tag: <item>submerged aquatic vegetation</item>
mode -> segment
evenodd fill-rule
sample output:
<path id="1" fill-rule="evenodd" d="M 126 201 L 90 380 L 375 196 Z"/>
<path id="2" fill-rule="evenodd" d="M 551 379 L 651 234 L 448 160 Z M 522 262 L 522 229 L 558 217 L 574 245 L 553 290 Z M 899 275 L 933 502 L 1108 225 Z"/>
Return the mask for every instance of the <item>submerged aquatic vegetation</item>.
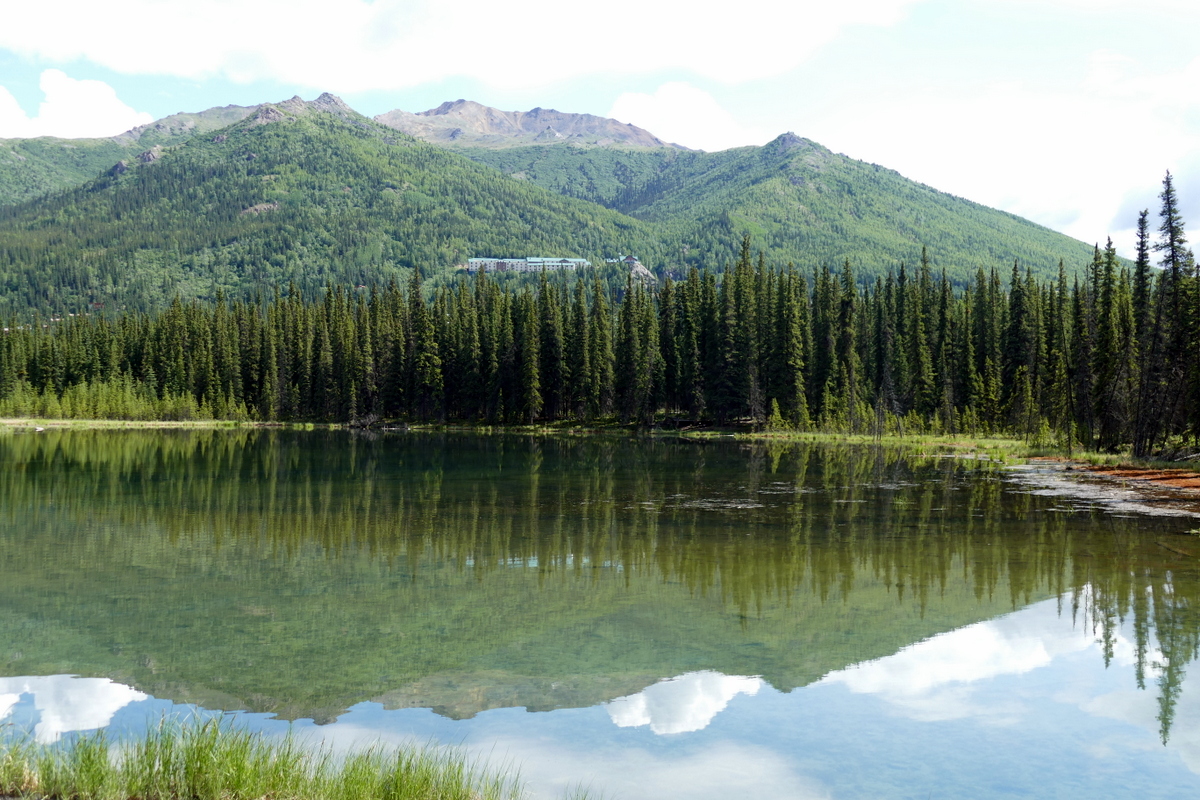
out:
<path id="1" fill-rule="evenodd" d="M 80 737 L 65 745 L 45 745 L 17 733 L 0 738 L 0 796 L 60 800 L 233 800 L 257 798 L 319 800 L 499 800 L 521 796 L 518 782 L 502 774 L 484 771 L 458 752 L 442 748 L 372 748 L 337 757 L 328 749 L 309 749 L 290 736 L 278 740 L 212 720 L 190 723 L 162 722 L 137 740 L 113 742 L 103 731 Z"/>

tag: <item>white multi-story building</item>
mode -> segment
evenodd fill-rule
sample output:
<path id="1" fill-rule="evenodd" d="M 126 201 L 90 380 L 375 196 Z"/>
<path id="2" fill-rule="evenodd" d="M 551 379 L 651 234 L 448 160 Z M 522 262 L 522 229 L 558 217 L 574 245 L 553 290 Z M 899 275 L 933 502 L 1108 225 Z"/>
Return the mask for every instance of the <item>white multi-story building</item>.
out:
<path id="1" fill-rule="evenodd" d="M 514 272 L 535 273 L 543 271 L 574 270 L 592 266 L 586 259 L 576 258 L 559 258 L 527 257 L 525 258 L 469 258 L 466 269 L 468 273 L 485 272 Z"/>

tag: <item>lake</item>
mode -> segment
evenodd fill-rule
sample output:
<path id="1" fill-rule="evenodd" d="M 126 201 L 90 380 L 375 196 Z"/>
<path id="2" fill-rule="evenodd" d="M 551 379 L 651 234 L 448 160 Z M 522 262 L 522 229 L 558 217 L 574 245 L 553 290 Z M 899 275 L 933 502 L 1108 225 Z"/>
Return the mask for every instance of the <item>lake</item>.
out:
<path id="1" fill-rule="evenodd" d="M 64 430 L 0 435 L 0 721 L 49 743 L 100 728 L 131 736 L 166 715 L 235 715 L 236 723 L 274 735 L 292 731 L 339 751 L 379 743 L 447 743 L 520 773 L 532 797 L 560 797 L 575 787 L 611 798 L 1172 797 L 1200 794 L 1200 684 L 1192 674 L 1200 643 L 1200 558 L 1196 516 L 1045 487 L 1056 480 L 1050 467 L 1010 469 L 986 460 L 867 447 L 679 439 L 231 429 L 190 431 Z"/>

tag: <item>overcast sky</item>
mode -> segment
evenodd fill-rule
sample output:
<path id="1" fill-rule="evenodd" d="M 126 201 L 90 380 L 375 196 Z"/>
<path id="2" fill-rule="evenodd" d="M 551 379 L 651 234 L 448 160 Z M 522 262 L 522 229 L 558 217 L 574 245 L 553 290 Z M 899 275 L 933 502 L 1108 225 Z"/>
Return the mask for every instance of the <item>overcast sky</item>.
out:
<path id="1" fill-rule="evenodd" d="M 540 106 L 609 116 L 647 128 L 664 139 L 707 150 L 762 143 L 790 130 L 849 156 L 889 167 L 941 190 L 1002 208 L 1092 243 L 1111 235 L 1128 254 L 1138 210 L 1156 212 L 1163 173 L 1173 172 L 1187 221 L 1200 226 L 1200 4 L 1192 0 L 922 0 L 746 0 L 722 6 L 641 0 L 565 4 L 559 0 L 456 0 L 188 0 L 42 0 L 9 4 L 0 14 L 0 137 L 111 135 L 171 113 L 334 92 L 368 116 L 396 108 L 417 112 L 460 97 L 512 111 Z"/>

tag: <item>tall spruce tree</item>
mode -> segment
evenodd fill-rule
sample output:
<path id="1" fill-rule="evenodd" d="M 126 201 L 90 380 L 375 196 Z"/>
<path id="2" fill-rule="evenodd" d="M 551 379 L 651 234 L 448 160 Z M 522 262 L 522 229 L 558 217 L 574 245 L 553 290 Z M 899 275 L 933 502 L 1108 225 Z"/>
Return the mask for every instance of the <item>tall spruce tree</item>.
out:
<path id="1" fill-rule="evenodd" d="M 1147 456 L 1179 425 L 1189 366 L 1185 363 L 1189 333 L 1185 279 L 1189 264 L 1185 233 L 1171 174 L 1167 172 L 1164 178 L 1161 199 L 1159 238 L 1153 249 L 1161 254 L 1160 263 L 1163 269 L 1158 279 L 1154 294 L 1154 308 L 1148 328 L 1140 373 L 1136 421 L 1133 439 L 1134 455 Z"/>

